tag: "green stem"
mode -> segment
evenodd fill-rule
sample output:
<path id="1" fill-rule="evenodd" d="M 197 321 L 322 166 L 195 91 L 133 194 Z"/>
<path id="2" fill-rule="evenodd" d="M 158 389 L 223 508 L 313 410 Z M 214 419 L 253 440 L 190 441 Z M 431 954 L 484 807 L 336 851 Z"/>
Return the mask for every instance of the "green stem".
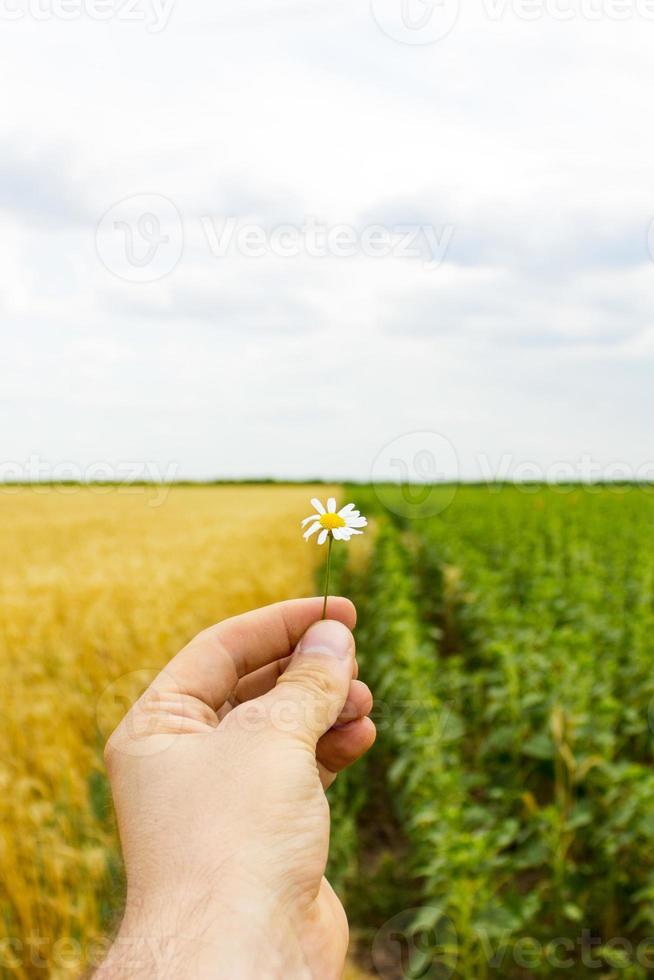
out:
<path id="1" fill-rule="evenodd" d="M 330 532 L 329 539 L 328 552 L 326 570 L 325 581 L 324 598 L 322 614 L 322 620 L 326 619 L 327 602 L 329 585 L 333 538 L 332 534 Z"/>

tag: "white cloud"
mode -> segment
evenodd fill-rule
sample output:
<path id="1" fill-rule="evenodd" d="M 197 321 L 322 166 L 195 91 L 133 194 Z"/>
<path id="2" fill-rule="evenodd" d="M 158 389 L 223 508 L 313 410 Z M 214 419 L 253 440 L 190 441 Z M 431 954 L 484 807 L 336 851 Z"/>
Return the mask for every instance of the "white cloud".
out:
<path id="1" fill-rule="evenodd" d="M 0 79 L 7 98 L 0 135 L 0 311 L 3 339 L 1 408 L 7 458 L 22 459 L 37 451 L 54 462 L 138 459 L 177 463 L 179 475 L 367 476 L 380 447 L 409 429 L 442 431 L 455 444 L 464 474 L 472 475 L 479 453 L 499 458 L 505 452 L 544 463 L 593 452 L 639 464 L 649 451 L 654 274 L 646 233 L 654 216 L 653 133 L 648 124 L 654 69 L 642 20 L 524 20 L 510 11 L 493 19 L 488 4 L 461 7 L 458 23 L 446 39 L 423 47 L 397 43 L 382 32 L 365 4 L 179 1 L 165 29 L 153 34 L 147 21 L 21 21 L 1 23 Z M 422 258 L 314 255 L 306 248 L 286 259 L 267 247 L 258 259 L 233 246 L 222 258 L 213 255 L 202 222 L 233 219 L 272 230 L 309 221 L 361 231 L 374 223 L 389 229 L 413 223 L 453 229 L 441 266 L 429 269 Z M 183 216 L 183 249 L 171 273 L 153 283 L 131 282 L 112 274 L 98 259 L 94 232 L 103 214 L 119 200 L 144 195 L 165 195 Z M 157 239 L 170 228 L 147 226 Z"/>

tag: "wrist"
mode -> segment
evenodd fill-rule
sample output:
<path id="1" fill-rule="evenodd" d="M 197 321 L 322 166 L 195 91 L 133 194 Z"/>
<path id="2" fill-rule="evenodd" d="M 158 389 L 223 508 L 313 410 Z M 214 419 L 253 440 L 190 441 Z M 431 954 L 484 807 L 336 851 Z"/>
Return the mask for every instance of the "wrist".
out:
<path id="1" fill-rule="evenodd" d="M 308 977 L 297 936 L 290 927 L 292 917 L 275 908 L 262 892 L 246 895 L 241 887 L 222 881 L 219 890 L 185 887 L 163 894 L 149 894 L 140 890 L 129 894 L 124 917 L 107 959 L 96 974 L 97 980 L 154 980 L 192 980 L 234 980 L 259 980 L 262 975 L 271 980 Z"/>

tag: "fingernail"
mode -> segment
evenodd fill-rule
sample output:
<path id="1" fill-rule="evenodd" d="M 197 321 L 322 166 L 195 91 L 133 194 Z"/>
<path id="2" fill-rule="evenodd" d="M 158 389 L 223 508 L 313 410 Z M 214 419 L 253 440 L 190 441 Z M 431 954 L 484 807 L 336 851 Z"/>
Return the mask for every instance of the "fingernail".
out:
<path id="1" fill-rule="evenodd" d="M 297 652 L 303 654 L 321 654 L 344 660 L 349 658 L 353 652 L 354 642 L 352 634 L 348 628 L 338 621 L 326 620 L 313 624 L 304 635 L 298 645 Z"/>

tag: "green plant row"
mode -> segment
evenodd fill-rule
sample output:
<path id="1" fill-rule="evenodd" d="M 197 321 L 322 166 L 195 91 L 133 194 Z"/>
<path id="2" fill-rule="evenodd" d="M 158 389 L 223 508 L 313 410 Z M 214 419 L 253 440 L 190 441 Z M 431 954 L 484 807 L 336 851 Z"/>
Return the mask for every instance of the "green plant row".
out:
<path id="1" fill-rule="evenodd" d="M 503 488 L 500 493 L 461 487 L 449 505 L 433 516 L 411 514 L 402 498 L 381 523 L 372 562 L 353 593 L 360 607 L 360 661 L 378 701 L 379 742 L 365 771 L 353 770 L 351 792 L 366 791 L 368 800 L 359 813 L 382 824 L 384 809 L 391 807 L 401 862 L 391 894 L 375 860 L 359 861 L 377 921 L 356 909 L 369 930 L 410 905 L 417 910 L 408 929 L 415 971 L 427 964 L 459 977 L 593 976 L 639 978 L 654 975 L 654 792 L 652 720 L 654 689 L 654 504 L 650 496 L 633 489 L 596 491 Z M 368 511 L 385 514 L 370 492 Z"/>

